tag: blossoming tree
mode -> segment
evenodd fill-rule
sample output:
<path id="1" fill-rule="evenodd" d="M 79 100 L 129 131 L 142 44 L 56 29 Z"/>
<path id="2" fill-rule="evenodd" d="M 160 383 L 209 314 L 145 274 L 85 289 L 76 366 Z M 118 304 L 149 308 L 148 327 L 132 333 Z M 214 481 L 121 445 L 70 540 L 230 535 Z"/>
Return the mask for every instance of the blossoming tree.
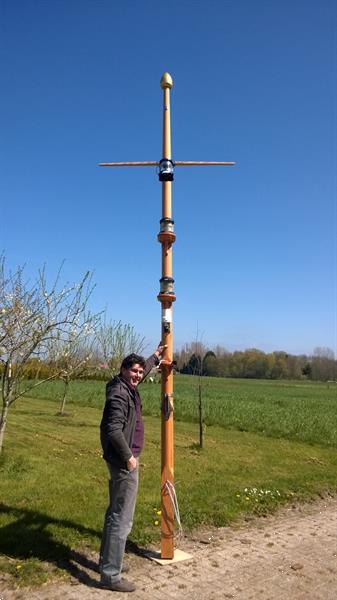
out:
<path id="1" fill-rule="evenodd" d="M 88 271 L 79 283 L 60 286 L 61 267 L 52 285 L 48 286 L 44 267 L 39 271 L 34 281 L 26 279 L 24 267 L 17 267 L 14 272 L 6 272 L 4 256 L 0 256 L 0 353 L 2 406 L 0 420 L 0 454 L 2 449 L 9 409 L 18 398 L 22 398 L 27 392 L 47 380 L 57 377 L 60 371 L 56 368 L 49 376 L 39 380 L 26 380 L 24 375 L 26 363 L 34 357 L 45 359 L 53 345 L 69 344 L 91 328 L 96 316 L 91 314 L 87 307 L 93 288 L 91 275 Z M 78 333 L 72 338 L 71 331 Z"/>
<path id="2" fill-rule="evenodd" d="M 101 359 L 101 367 L 106 369 L 110 377 L 113 377 L 117 372 L 124 357 L 131 353 L 141 354 L 145 348 L 145 338 L 136 332 L 133 326 L 129 324 L 124 324 L 120 321 L 109 321 L 104 318 L 101 321 L 96 331 L 96 342 L 97 354 Z"/>

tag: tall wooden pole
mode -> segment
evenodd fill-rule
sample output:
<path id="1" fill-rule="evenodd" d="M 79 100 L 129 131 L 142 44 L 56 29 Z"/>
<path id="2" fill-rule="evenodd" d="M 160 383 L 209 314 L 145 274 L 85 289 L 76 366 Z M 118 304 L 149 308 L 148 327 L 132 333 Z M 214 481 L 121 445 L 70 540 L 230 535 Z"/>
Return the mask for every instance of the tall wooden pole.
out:
<path id="1" fill-rule="evenodd" d="M 172 264 L 172 245 L 175 240 L 175 236 L 173 232 L 172 209 L 172 181 L 169 171 L 162 180 L 162 211 L 161 230 L 157 237 L 162 245 L 162 277 L 160 281 L 160 292 L 157 299 L 161 302 L 162 314 L 162 342 L 166 347 L 161 364 L 161 463 L 161 559 L 170 559 L 174 558 L 174 511 L 172 501 L 172 487 L 174 483 L 173 418 L 173 372 L 172 368 L 173 356 L 172 304 L 176 298 L 173 291 Z M 172 77 L 165 72 L 160 81 L 163 92 L 163 133 L 162 162 L 166 161 L 170 167 L 171 155 L 170 99 L 170 91 L 173 85 Z"/>
<path id="2" fill-rule="evenodd" d="M 106 167 L 116 167 L 133 166 L 137 167 L 154 166 L 159 167 L 159 179 L 162 184 L 162 218 L 160 222 L 160 231 L 157 238 L 162 245 L 162 274 L 158 299 L 161 303 L 162 315 L 161 319 L 162 341 L 166 347 L 161 364 L 162 381 L 161 386 L 161 409 L 162 413 L 161 426 L 161 559 L 170 559 L 174 558 L 174 509 L 172 501 L 174 494 L 173 421 L 173 357 L 172 304 L 176 298 L 174 292 L 174 281 L 172 275 L 172 245 L 175 241 L 174 224 L 172 217 L 172 184 L 174 167 L 187 166 L 233 166 L 235 162 L 203 161 L 172 161 L 171 156 L 170 96 L 170 91 L 174 85 L 170 73 L 164 73 L 161 79 L 160 84 L 163 91 L 163 134 L 162 159 L 158 161 L 108 162 L 100 163 L 99 166 Z"/>

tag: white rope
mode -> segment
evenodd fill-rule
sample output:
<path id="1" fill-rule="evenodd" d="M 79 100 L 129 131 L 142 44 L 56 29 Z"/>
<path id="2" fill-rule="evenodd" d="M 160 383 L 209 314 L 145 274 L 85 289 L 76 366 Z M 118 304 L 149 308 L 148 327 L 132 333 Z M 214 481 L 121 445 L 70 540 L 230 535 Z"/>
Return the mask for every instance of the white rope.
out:
<path id="1" fill-rule="evenodd" d="M 177 497 L 174 485 L 169 481 L 167 480 L 164 485 L 163 487 L 167 490 L 169 496 L 173 507 L 174 513 L 179 528 L 179 532 L 181 535 L 183 531 L 181 523 L 179 508 Z"/>

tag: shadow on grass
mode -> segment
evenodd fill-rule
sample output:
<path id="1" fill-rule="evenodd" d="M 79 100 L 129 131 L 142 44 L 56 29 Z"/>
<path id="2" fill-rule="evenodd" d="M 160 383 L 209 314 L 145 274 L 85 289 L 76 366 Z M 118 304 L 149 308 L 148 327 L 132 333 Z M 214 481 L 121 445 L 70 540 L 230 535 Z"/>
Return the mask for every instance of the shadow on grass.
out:
<path id="1" fill-rule="evenodd" d="M 6 514 L 15 519 L 0 529 L 0 552 L 7 557 L 17 560 L 37 559 L 42 562 L 50 563 L 67 572 L 81 583 L 93 587 L 100 587 L 98 578 L 94 579 L 87 571 L 99 573 L 98 562 L 79 551 L 73 549 L 68 545 L 54 538 L 52 532 L 48 530 L 48 526 L 54 525 L 67 529 L 72 529 L 83 535 L 95 536 L 100 540 L 100 533 L 93 529 L 85 527 L 67 519 L 58 519 L 37 511 L 13 507 L 0 503 L 0 514 Z M 134 542 L 128 539 L 126 549 L 127 554 L 133 554 L 149 559 L 149 551 L 139 546 Z"/>
<path id="2" fill-rule="evenodd" d="M 88 558 L 85 554 L 71 549 L 69 545 L 59 541 L 53 537 L 52 533 L 48 530 L 48 526 L 53 525 L 68 529 L 73 529 L 82 534 L 100 537 L 96 530 L 84 527 L 66 519 L 58 519 L 36 511 L 11 507 L 0 503 L 0 513 L 6 514 L 15 519 L 0 529 L 0 552 L 8 557 L 19 560 L 37 559 L 43 562 L 49 562 L 68 572 L 80 582 L 93 587 L 99 587 L 98 581 L 90 576 L 84 569 L 88 569 L 98 572 L 98 566 L 96 562 Z"/>

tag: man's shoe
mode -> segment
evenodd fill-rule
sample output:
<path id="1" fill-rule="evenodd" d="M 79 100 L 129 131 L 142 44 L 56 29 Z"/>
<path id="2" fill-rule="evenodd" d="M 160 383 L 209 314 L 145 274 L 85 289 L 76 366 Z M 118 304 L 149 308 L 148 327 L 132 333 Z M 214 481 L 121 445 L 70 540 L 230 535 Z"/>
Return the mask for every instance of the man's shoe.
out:
<path id="1" fill-rule="evenodd" d="M 101 579 L 101 587 L 112 591 L 127 592 L 131 592 L 135 591 L 136 588 L 134 584 L 122 578 L 120 581 L 116 582 L 109 582 L 104 580 L 102 581 Z"/>

